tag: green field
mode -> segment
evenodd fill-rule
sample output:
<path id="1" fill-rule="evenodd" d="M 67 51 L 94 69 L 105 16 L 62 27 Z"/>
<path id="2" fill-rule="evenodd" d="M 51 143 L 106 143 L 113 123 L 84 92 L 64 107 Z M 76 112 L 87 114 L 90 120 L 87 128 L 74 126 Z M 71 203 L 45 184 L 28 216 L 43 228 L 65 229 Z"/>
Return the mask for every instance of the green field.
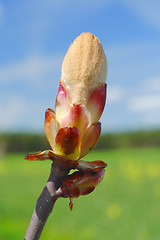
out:
<path id="1" fill-rule="evenodd" d="M 59 199 L 56 203 L 55 207 L 45 226 L 41 239 L 46 240 L 54 239 L 59 240 L 148 240 L 160 240 L 160 149 L 156 148 L 142 149 L 131 149 L 100 151 L 94 151 L 84 159 L 91 160 L 101 159 L 109 164 L 104 179 L 94 192 L 87 196 L 82 196 L 78 199 L 74 199 L 74 207 L 71 213 L 68 206 L 69 199 Z M 24 154 L 7 154 L 4 158 L 0 160 L 0 240 L 16 240 L 23 239 L 38 196 L 43 188 L 49 175 L 51 162 L 50 161 L 40 162 L 29 162 L 23 160 Z"/>

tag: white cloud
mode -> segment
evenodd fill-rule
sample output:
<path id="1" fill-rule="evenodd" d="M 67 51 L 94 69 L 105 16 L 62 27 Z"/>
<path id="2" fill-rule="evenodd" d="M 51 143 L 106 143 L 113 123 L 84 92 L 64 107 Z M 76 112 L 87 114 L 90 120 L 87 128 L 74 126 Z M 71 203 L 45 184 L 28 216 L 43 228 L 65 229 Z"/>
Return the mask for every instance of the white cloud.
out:
<path id="1" fill-rule="evenodd" d="M 137 87 L 137 92 L 139 92 L 139 95 L 134 96 L 136 95 L 129 96 L 129 100 L 127 105 L 130 110 L 134 112 L 148 112 L 152 110 L 153 111 L 159 109 L 160 109 L 160 77 L 152 77 L 140 82 L 140 83 Z M 160 111 L 159 112 L 160 114 Z"/>
<path id="2" fill-rule="evenodd" d="M 131 98 L 128 103 L 128 106 L 131 111 L 136 112 L 144 111 L 148 111 L 156 109 L 159 109 L 160 111 L 160 94 L 151 94 L 149 95 L 150 94 L 146 95 L 131 97 Z"/>
<path id="3" fill-rule="evenodd" d="M 124 63 L 124 59 L 127 63 L 128 61 L 133 63 L 133 61 L 137 62 L 138 58 L 140 58 L 140 62 L 143 57 L 147 62 L 148 58 L 150 60 L 152 60 L 153 55 L 154 57 L 157 56 L 159 60 L 160 59 L 159 54 L 160 49 L 159 40 L 155 40 L 149 41 L 146 38 L 146 41 L 143 40 L 126 43 L 118 44 L 119 45 L 106 46 L 104 47 L 106 55 L 108 58 L 109 64 L 108 64 L 109 66 L 110 62 L 114 61 L 118 64 Z M 153 64 L 155 64 L 156 58 L 154 62 L 153 60 Z"/>
<path id="4" fill-rule="evenodd" d="M 143 123 L 145 126 L 160 126 L 160 114 L 156 112 L 154 114 L 150 114 L 146 117 L 144 118 Z"/>
<path id="5" fill-rule="evenodd" d="M 22 96 L 24 95 L 16 94 L 11 94 L 8 96 L 3 96 L 3 104 L 0 104 L 0 132 L 16 131 L 19 130 L 25 131 L 28 129 L 31 131 L 39 131 L 43 130 L 44 120 L 44 114 L 46 109 L 44 100 L 26 99 Z"/>
<path id="6" fill-rule="evenodd" d="M 62 59 L 60 55 L 59 56 L 43 57 L 35 56 L 31 56 L 27 58 L 22 61 L 16 62 L 0 67 L 0 88 L 1 92 L 0 97 L 0 131 L 10 131 L 19 129 L 22 130 L 30 129 L 31 130 L 38 131 L 43 129 L 43 121 L 45 109 L 49 106 L 47 102 L 50 97 L 45 93 L 47 92 L 52 93 L 54 98 L 55 89 L 52 90 L 48 88 L 52 85 L 50 83 L 51 81 L 54 88 L 54 83 L 56 83 L 58 89 L 58 81 L 57 76 L 60 75 L 60 71 Z M 26 94 L 25 89 L 21 91 L 17 86 L 16 89 L 6 88 L 6 83 L 20 83 L 20 86 L 27 86 L 23 84 L 26 82 L 28 86 L 27 92 L 31 86 L 32 88 L 32 95 Z M 42 98 L 38 94 L 41 88 L 45 91 Z M 45 83 L 47 78 L 47 84 Z M 4 86 L 4 92 L 2 90 Z M 57 79 L 57 82 L 54 80 Z M 35 94 L 33 95 L 34 90 Z"/>
<path id="7" fill-rule="evenodd" d="M 122 99 L 125 95 L 125 90 L 121 87 L 117 85 L 112 85 L 108 87 L 108 91 L 107 91 L 108 93 L 107 98 L 109 103 L 117 102 L 117 101 Z"/>
<path id="8" fill-rule="evenodd" d="M 152 77 L 154 78 L 150 78 L 145 81 L 144 82 L 143 87 L 145 91 L 150 92 L 159 92 L 160 95 L 160 77 Z"/>
<path id="9" fill-rule="evenodd" d="M 9 82 L 14 81 L 14 80 L 19 81 L 23 80 L 31 82 L 38 81 L 38 82 L 41 80 L 42 76 L 50 72 L 54 72 L 56 71 L 60 73 L 61 62 L 62 60 L 60 56 L 56 57 L 40 57 L 32 56 L 28 58 L 21 61 L 12 63 L 2 67 L 0 67 L 0 84 Z"/>
<path id="10" fill-rule="evenodd" d="M 20 96 L 15 95 L 13 96 L 7 97 L 7 99 L 3 99 L 3 104 L 0 105 L 0 110 L 1 114 L 0 121 L 0 130 L 6 131 L 5 130 L 14 128 L 16 125 L 20 120 L 22 115 L 23 115 L 26 108 L 26 106 L 23 100 Z"/>

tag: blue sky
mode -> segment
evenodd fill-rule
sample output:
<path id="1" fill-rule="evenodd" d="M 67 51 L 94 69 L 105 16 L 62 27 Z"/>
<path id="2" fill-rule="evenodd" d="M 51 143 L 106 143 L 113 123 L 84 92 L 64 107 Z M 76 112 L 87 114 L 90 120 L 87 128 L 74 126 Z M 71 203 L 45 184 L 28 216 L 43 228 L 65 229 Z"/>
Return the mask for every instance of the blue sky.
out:
<path id="1" fill-rule="evenodd" d="M 151 129 L 160 127 L 160 16 L 159 12 L 160 6 L 160 1 L 116 0 L 101 1 L 87 0 L 76 1 L 68 0 L 69 1 L 52 0 L 4 1 L 0 0 L 0 132 L 18 131 L 37 132 L 43 132 L 44 116 L 45 110 L 49 107 L 54 108 L 54 104 L 61 73 L 61 66 L 63 59 L 70 44 L 75 38 L 83 32 L 91 32 L 97 36 L 102 42 L 108 61 L 108 76 L 107 80 L 108 88 L 107 104 L 101 120 L 104 132 L 136 130 L 139 129 Z"/>

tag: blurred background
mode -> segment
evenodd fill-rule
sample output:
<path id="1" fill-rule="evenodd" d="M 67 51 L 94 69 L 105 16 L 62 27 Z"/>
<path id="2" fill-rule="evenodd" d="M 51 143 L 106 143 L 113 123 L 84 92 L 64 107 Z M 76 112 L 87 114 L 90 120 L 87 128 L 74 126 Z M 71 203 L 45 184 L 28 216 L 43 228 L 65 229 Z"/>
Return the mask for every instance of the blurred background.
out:
<path id="1" fill-rule="evenodd" d="M 30 218 L 37 198 L 46 182 L 50 168 L 50 162 L 36 163 L 30 163 L 23 160 L 25 154 L 34 151 L 49 149 L 43 130 L 45 110 L 49 107 L 54 109 L 55 100 L 61 74 L 61 64 L 68 48 L 73 40 L 83 32 L 91 32 L 99 38 L 104 48 L 108 62 L 108 75 L 107 79 L 108 89 L 107 104 L 101 119 L 102 127 L 102 134 L 95 151 L 85 157 L 90 160 L 100 159 L 108 163 L 105 179 L 94 193 L 84 198 L 77 199 L 73 212 L 69 213 L 67 200 L 61 200 L 56 204 L 55 213 L 49 218 L 43 234 L 42 239 L 109 239 L 121 239 L 156 240 L 160 239 L 159 225 L 160 219 L 158 212 L 160 211 L 160 164 L 159 160 L 160 152 L 160 51 L 160 4 L 158 0 L 148 1 L 128 0 L 76 1 L 71 0 L 65 1 L 50 0 L 6 1 L 0 0 L 0 188 L 0 240 L 17 239 L 23 239 Z"/>

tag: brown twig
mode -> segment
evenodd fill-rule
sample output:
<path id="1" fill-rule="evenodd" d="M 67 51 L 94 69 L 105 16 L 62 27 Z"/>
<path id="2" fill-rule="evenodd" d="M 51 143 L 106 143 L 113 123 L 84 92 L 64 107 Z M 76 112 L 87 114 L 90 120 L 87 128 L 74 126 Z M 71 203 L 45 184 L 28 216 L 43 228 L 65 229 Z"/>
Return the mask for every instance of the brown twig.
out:
<path id="1" fill-rule="evenodd" d="M 57 164 L 53 162 L 51 168 L 51 170 L 49 178 L 40 196 L 37 201 L 32 217 L 27 230 L 24 240 L 38 240 L 40 237 L 44 226 L 49 216 L 58 197 L 56 194 L 56 190 L 58 189 L 61 184 L 63 180 L 68 174 L 69 170 L 62 168 Z"/>

